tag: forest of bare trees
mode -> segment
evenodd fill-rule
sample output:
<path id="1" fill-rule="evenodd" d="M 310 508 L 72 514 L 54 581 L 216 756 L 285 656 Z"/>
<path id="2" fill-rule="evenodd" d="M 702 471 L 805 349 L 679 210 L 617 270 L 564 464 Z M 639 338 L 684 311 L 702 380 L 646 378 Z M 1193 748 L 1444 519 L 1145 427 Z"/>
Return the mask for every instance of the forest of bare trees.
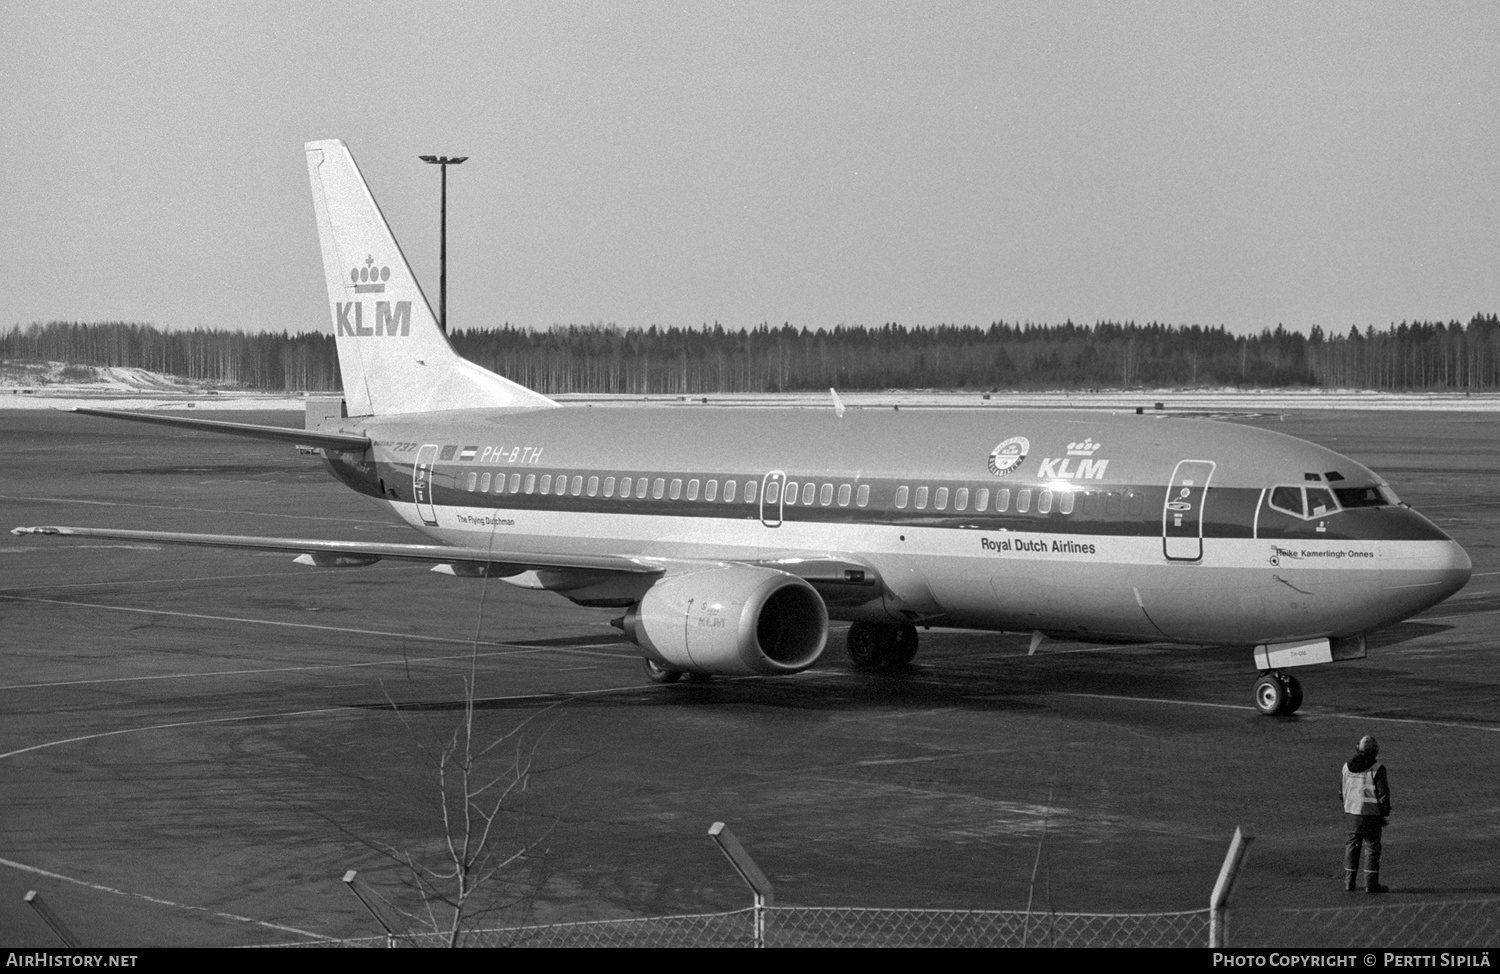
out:
<path id="1" fill-rule="evenodd" d="M 460 355 L 543 393 L 691 394 L 910 388 L 973 389 L 1045 389 L 1199 387 L 1314 387 L 1392 390 L 1475 390 L 1500 388 L 1500 316 L 1476 315 L 1467 323 L 1418 322 L 1333 334 L 1313 326 L 1309 335 L 1279 327 L 1243 337 L 1219 328 L 1126 323 L 908 327 L 893 324 L 814 330 L 787 325 L 738 331 L 716 325 L 697 329 L 570 326 L 538 331 L 508 326 L 455 332 L 450 339 Z M 331 391 L 340 387 L 334 338 L 324 333 L 249 333 L 220 329 L 162 330 L 148 324 L 50 322 L 0 331 L 0 359 L 138 367 L 201 381 L 272 390 Z"/>

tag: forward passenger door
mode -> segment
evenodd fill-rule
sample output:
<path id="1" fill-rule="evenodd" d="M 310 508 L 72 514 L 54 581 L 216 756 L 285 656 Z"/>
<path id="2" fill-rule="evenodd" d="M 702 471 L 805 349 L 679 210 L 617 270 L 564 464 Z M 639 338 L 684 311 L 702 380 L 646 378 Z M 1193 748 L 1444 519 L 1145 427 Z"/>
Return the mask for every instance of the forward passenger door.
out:
<path id="1" fill-rule="evenodd" d="M 1163 534 L 1164 556 L 1170 561 L 1200 561 L 1203 556 L 1203 513 L 1209 483 L 1216 467 L 1214 461 L 1184 460 L 1177 464 L 1168 486 L 1163 513 Z"/>

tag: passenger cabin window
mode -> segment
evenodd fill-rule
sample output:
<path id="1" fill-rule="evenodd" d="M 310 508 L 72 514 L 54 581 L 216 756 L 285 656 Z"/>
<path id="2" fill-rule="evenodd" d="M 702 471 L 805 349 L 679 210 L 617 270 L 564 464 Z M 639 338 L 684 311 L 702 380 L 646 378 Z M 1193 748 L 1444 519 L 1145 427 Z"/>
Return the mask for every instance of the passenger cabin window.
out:
<path id="1" fill-rule="evenodd" d="M 895 506 L 899 509 L 903 509 L 908 505 L 909 490 L 909 486 L 903 485 L 897 488 L 895 495 Z"/>
<path id="2" fill-rule="evenodd" d="M 863 484 L 858 487 L 856 494 L 856 502 L 857 506 L 862 508 L 868 505 L 870 494 L 870 486 L 867 484 Z"/>
<path id="3" fill-rule="evenodd" d="M 717 479 L 711 479 L 706 482 L 704 490 L 704 500 L 711 502 L 716 500 L 718 483 Z"/>
<path id="4" fill-rule="evenodd" d="M 748 504 L 755 504 L 756 494 L 757 482 L 753 480 L 746 482 L 744 494 L 744 502 Z M 726 501 L 733 501 L 734 490 L 732 482 L 726 489 Z"/>
<path id="5" fill-rule="evenodd" d="M 687 487 L 687 492 L 686 499 L 690 501 L 695 501 L 699 498 L 700 482 L 697 478 L 688 480 Z"/>
<path id="6" fill-rule="evenodd" d="M 921 510 L 925 509 L 928 501 L 929 489 L 927 486 L 921 486 L 916 489 L 915 501 L 914 505 L 916 509 Z"/>
<path id="7" fill-rule="evenodd" d="M 1061 491 L 1058 496 L 1059 508 L 1060 514 L 1069 515 L 1074 511 L 1074 492 L 1070 491 Z"/>
<path id="8" fill-rule="evenodd" d="M 1018 513 L 1025 513 L 1029 511 L 1031 502 L 1031 488 L 1024 488 L 1017 491 L 1016 504 L 1016 509 Z"/>
<path id="9" fill-rule="evenodd" d="M 847 507 L 851 501 L 852 488 L 850 484 L 841 484 L 838 490 L 838 505 L 842 507 Z"/>
<path id="10" fill-rule="evenodd" d="M 1042 514 L 1050 513 L 1052 508 L 1054 491 L 1048 489 L 1044 489 L 1039 492 L 1038 501 L 1038 512 Z"/>
<path id="11" fill-rule="evenodd" d="M 674 478 L 671 482 L 669 492 L 669 498 L 674 501 L 680 499 L 683 482 L 680 478 Z"/>
<path id="12" fill-rule="evenodd" d="M 589 476 L 587 483 L 587 488 L 586 492 L 588 497 L 594 497 L 598 495 L 600 480 L 599 476 Z"/>
<path id="13" fill-rule="evenodd" d="M 536 475 L 532 474 L 525 475 L 524 488 L 524 492 L 527 494 L 531 494 L 535 491 L 536 483 Z"/>
<path id="14" fill-rule="evenodd" d="M 581 475 L 576 475 L 572 478 L 571 485 L 571 495 L 578 496 L 582 493 L 583 485 L 583 479 Z"/>
<path id="15" fill-rule="evenodd" d="M 949 498 L 949 488 L 945 487 L 940 487 L 935 490 L 934 503 L 934 508 L 940 511 L 946 509 Z"/>
<path id="16" fill-rule="evenodd" d="M 822 506 L 827 506 L 831 504 L 833 499 L 833 492 L 834 488 L 832 484 L 823 484 L 820 491 L 819 502 Z"/>
<path id="17" fill-rule="evenodd" d="M 1003 488 L 996 491 L 995 498 L 995 505 L 994 510 L 997 512 L 1006 512 L 1009 508 L 1010 496 L 1011 492 L 1009 488 Z"/>
<path id="18" fill-rule="evenodd" d="M 990 492 L 989 488 L 979 488 L 975 493 L 974 508 L 975 512 L 983 512 L 986 508 L 988 504 Z"/>
<path id="19" fill-rule="evenodd" d="M 970 493 L 968 488 L 959 488 L 955 490 L 954 501 L 954 509 L 957 511 L 966 511 Z"/>
<path id="20" fill-rule="evenodd" d="M 737 482 L 733 480 L 726 480 L 724 487 L 724 502 L 728 503 L 735 501 Z"/>
<path id="21" fill-rule="evenodd" d="M 537 492 L 541 494 L 546 494 L 550 493 L 552 480 L 552 475 L 542 475 Z"/>
<path id="22" fill-rule="evenodd" d="M 612 498 L 614 494 L 616 482 L 616 477 L 610 476 L 605 478 L 603 490 L 603 496 L 606 498 Z"/>
<path id="23" fill-rule="evenodd" d="M 520 490 L 521 474 L 511 474 L 509 480 L 508 492 L 515 493 Z"/>
<path id="24" fill-rule="evenodd" d="M 785 487 L 785 504 L 790 506 L 798 503 L 799 485 L 797 482 L 788 482 Z M 770 499 L 770 493 L 768 489 L 768 502 L 775 503 L 774 499 Z"/>
<path id="25" fill-rule="evenodd" d="M 777 482 L 773 481 L 767 484 L 765 492 L 765 504 L 775 505 L 778 501 L 780 486 Z"/>

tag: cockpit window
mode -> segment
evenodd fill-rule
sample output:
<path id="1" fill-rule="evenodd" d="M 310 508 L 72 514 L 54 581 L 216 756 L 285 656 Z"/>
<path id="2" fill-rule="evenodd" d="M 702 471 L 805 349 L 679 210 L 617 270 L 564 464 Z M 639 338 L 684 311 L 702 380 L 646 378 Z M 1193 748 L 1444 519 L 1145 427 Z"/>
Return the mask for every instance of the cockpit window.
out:
<path id="1" fill-rule="evenodd" d="M 1338 508 L 1333 496 L 1328 489 L 1320 487 L 1309 487 L 1305 489 L 1309 516 L 1316 517 L 1325 516 L 1336 512 Z"/>
<path id="2" fill-rule="evenodd" d="M 1277 487 L 1272 490 L 1269 503 L 1274 508 L 1301 518 L 1304 514 L 1302 492 L 1301 487 Z"/>
<path id="3" fill-rule="evenodd" d="M 1271 490 L 1268 504 L 1275 509 L 1303 519 L 1311 519 L 1329 516 L 1337 512 L 1341 509 L 1333 491 L 1325 487 L 1309 485 L 1304 487 L 1284 486 L 1276 487 Z"/>
<path id="4" fill-rule="evenodd" d="M 1387 498 L 1380 488 L 1375 486 L 1365 486 L 1363 487 L 1353 487 L 1335 488 L 1334 492 L 1342 508 L 1361 508 L 1389 506 L 1394 502 Z"/>

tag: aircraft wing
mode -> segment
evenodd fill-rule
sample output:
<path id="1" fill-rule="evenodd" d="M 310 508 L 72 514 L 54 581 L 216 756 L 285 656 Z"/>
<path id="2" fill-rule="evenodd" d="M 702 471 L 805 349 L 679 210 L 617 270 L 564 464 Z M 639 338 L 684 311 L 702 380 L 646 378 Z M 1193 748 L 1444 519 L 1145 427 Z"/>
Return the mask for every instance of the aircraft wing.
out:
<path id="1" fill-rule="evenodd" d="M 273 426 L 161 415 L 131 411 L 85 408 L 75 408 L 72 412 L 101 417 L 185 428 L 253 438 L 285 442 L 300 445 L 346 452 L 361 452 L 370 448 L 371 442 L 368 438 L 356 435 Z"/>
<path id="2" fill-rule="evenodd" d="M 586 555 L 513 551 L 425 544 L 357 542 L 56 526 L 15 527 L 11 533 L 18 536 L 35 535 L 68 538 L 100 538 L 207 547 L 296 553 L 300 563 L 324 567 L 350 567 L 370 564 L 385 559 L 465 566 L 475 573 L 502 576 L 541 570 L 638 575 L 660 575 L 664 570 L 661 565 L 617 555 Z"/>

